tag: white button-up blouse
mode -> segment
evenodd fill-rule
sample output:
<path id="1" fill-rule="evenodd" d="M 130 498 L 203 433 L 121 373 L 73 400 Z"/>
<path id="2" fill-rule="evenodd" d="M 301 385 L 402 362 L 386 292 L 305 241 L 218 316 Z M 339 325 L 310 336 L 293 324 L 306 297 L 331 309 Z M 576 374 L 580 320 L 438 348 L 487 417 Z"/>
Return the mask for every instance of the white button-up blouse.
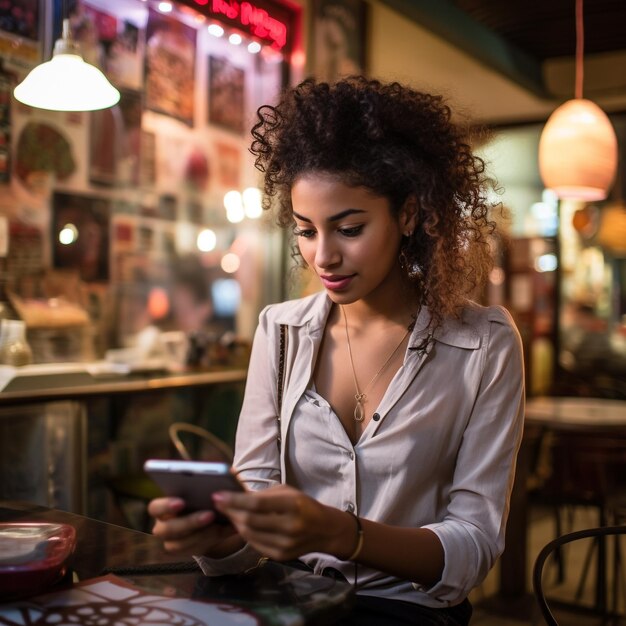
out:
<path id="1" fill-rule="evenodd" d="M 357 514 L 366 519 L 399 526 L 428 528 L 438 535 L 445 551 L 445 565 L 441 580 L 429 589 L 359 565 L 359 592 L 436 607 L 455 605 L 482 581 L 504 548 L 504 535 L 516 458 L 523 430 L 524 384 L 521 339 L 506 309 L 468 303 L 460 320 L 448 320 L 437 330 L 429 351 L 414 349 L 422 342 L 429 317 L 425 309 L 419 314 L 401 366 L 358 442 L 353 446 L 329 404 L 315 392 L 311 376 L 332 302 L 323 292 L 301 299 L 267 307 L 261 314 L 253 345 L 244 401 L 238 425 L 234 464 L 242 480 L 255 490 L 280 482 L 295 486 L 321 502 Z M 276 407 L 280 324 L 288 326 L 281 418 Z M 328 566 L 341 570 L 349 580 L 355 567 L 324 553 L 302 556 L 318 573 Z M 232 567 L 252 551 L 245 549 L 227 559 Z M 205 560 L 207 570 L 214 561 Z"/>

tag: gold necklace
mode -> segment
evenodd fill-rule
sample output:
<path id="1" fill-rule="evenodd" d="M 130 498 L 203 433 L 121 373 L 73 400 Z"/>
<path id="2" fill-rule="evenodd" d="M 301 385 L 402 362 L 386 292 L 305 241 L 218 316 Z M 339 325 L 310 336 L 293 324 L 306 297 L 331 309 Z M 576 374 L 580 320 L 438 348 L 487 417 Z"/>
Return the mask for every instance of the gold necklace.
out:
<path id="1" fill-rule="evenodd" d="M 356 422 L 362 422 L 365 416 L 364 404 L 367 400 L 366 391 L 371 387 L 388 365 L 402 345 L 404 341 L 409 334 L 411 329 L 409 328 L 402 338 L 400 342 L 394 349 L 386 360 L 374 376 L 361 392 L 356 375 L 348 330 L 347 319 L 344 308 L 340 307 L 344 318 L 344 325 L 350 362 L 356 391 L 355 397 L 356 403 L 353 415 Z"/>

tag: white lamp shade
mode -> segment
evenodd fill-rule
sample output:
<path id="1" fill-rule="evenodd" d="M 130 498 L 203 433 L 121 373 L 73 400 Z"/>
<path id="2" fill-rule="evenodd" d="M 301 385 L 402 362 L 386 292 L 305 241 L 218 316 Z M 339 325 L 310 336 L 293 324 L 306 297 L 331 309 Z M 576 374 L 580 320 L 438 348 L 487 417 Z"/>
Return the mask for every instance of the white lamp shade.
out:
<path id="1" fill-rule="evenodd" d="M 113 87 L 99 69 L 83 60 L 81 56 L 74 54 L 56 54 L 51 60 L 36 66 L 14 90 L 14 95 L 17 100 L 29 106 L 45 109 L 61 111 L 87 111 L 107 108 L 116 104 L 120 98 L 120 92 Z"/>
<path id="2" fill-rule="evenodd" d="M 555 192 L 559 198 L 577 199 L 587 201 L 604 200 L 615 177 L 618 158 L 617 138 L 613 127 L 608 117 L 596 104 L 589 100 L 578 98 L 566 102 L 555 110 L 549 118 L 543 130 L 539 144 L 539 168 L 544 185 Z"/>

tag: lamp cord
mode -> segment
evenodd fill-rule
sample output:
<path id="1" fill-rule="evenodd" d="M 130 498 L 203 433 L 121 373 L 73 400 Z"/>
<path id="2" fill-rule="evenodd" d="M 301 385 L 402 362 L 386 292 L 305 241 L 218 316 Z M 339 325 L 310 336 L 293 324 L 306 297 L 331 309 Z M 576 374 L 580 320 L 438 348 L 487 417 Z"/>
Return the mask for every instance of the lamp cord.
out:
<path id="1" fill-rule="evenodd" d="M 583 80 L 584 72 L 583 65 L 584 43 L 583 3 L 583 0 L 576 0 L 576 41 L 575 92 L 575 97 L 580 100 L 583 96 Z"/>

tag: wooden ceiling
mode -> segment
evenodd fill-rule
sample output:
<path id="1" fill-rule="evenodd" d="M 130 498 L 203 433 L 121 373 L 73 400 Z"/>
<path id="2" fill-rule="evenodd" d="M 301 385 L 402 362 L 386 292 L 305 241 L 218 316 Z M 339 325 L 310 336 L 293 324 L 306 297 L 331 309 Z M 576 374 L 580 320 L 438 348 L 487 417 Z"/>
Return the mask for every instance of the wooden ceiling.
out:
<path id="1" fill-rule="evenodd" d="M 576 42 L 575 11 L 575 0 L 451 0 L 452 4 L 460 9 L 470 17 L 539 61 L 543 61 L 550 58 L 574 55 Z M 583 4 L 584 26 L 584 49 L 585 55 L 626 49 L 626 0 L 587 0 Z"/>

